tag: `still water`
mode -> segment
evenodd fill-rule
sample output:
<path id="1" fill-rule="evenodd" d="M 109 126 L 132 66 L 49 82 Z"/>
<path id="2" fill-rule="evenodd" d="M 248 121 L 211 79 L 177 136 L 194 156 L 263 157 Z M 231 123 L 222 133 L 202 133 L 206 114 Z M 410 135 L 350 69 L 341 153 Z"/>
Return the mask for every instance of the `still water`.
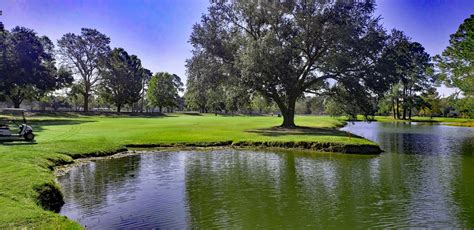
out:
<path id="1" fill-rule="evenodd" d="M 65 175 L 58 178 L 66 203 L 61 210 L 62 214 L 91 229 L 167 228 L 320 228 L 324 229 L 343 228 L 432 227 L 436 228 L 457 227 L 474 228 L 474 129 L 437 125 L 393 123 L 353 123 L 343 129 L 378 142 L 386 152 L 380 155 L 369 156 L 299 152 L 262 152 L 234 150 L 159 152 L 92 162 L 75 168 Z"/>

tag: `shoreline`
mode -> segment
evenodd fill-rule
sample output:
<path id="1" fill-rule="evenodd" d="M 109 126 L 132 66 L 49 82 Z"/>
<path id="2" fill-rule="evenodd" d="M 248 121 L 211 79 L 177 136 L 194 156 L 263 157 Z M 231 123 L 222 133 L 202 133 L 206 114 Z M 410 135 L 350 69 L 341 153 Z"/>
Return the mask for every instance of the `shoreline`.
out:
<path id="1" fill-rule="evenodd" d="M 199 150 L 203 151 L 221 149 L 248 149 L 267 150 L 300 150 L 317 153 L 339 153 L 353 155 L 378 155 L 384 151 L 377 145 L 359 144 L 361 145 L 347 144 L 348 145 L 333 143 L 305 142 L 279 142 L 275 141 L 271 142 L 263 142 L 241 141 L 236 142 L 228 141 L 220 142 L 203 142 L 195 143 L 191 142 L 160 144 L 133 144 L 125 145 L 125 148 L 120 148 L 113 151 L 106 152 L 102 151 L 86 154 L 75 155 L 71 161 L 59 161 L 55 162 L 51 169 L 54 177 L 54 184 L 44 184 L 34 189 L 38 192 L 38 204 L 45 209 L 58 213 L 64 204 L 64 200 L 61 190 L 57 181 L 57 177 L 64 175 L 74 168 L 93 161 L 119 158 L 148 153 L 152 151 L 157 152 L 166 151 Z"/>
<path id="2" fill-rule="evenodd" d="M 170 151 L 184 151 L 188 150 L 207 151 L 223 149 L 247 150 L 264 151 L 304 151 L 310 153 L 344 154 L 353 155 L 363 155 L 368 156 L 373 155 L 377 155 L 383 152 L 378 146 L 374 146 L 373 150 L 379 149 L 381 152 L 365 153 L 348 153 L 338 152 L 316 151 L 312 149 L 298 148 L 299 147 L 288 148 L 272 146 L 252 145 L 244 145 L 239 142 L 238 145 L 210 145 L 212 144 L 204 145 L 198 145 L 195 143 L 179 143 L 175 145 L 167 144 L 141 144 L 127 145 L 128 149 L 122 149 L 115 151 L 113 151 L 99 155 L 93 154 L 89 156 L 74 158 L 72 162 L 68 162 L 60 163 L 53 167 L 53 173 L 55 177 L 62 176 L 70 171 L 72 168 L 98 160 L 103 160 L 121 158 L 131 156 L 156 153 Z M 260 143 L 259 141 L 254 143 Z"/>

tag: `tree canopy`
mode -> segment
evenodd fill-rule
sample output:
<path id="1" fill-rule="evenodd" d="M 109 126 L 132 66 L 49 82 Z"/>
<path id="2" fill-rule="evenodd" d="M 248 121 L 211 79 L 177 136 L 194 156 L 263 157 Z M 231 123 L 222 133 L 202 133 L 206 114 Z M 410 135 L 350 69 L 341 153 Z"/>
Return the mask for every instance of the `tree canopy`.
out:
<path id="1" fill-rule="evenodd" d="M 294 128 L 295 101 L 306 93 L 322 93 L 329 78 L 342 84 L 346 79 L 356 78 L 360 81 L 364 81 L 363 77 L 374 71 L 375 61 L 382 47 L 385 35 L 376 18 L 373 17 L 374 5 L 371 1 L 355 2 L 351 4 L 327 1 L 308 0 L 310 1 L 290 1 L 268 4 L 257 1 L 214 1 L 210 7 L 208 13 L 202 17 L 201 23 L 194 25 L 191 39 L 196 55 L 204 54 L 220 66 L 219 77 L 236 79 L 250 89 L 257 91 L 277 104 L 284 117 L 282 126 Z"/>
<path id="2" fill-rule="evenodd" d="M 142 67 L 140 59 L 134 55 L 129 55 L 123 48 L 115 48 L 108 56 L 101 61 L 100 69 L 101 83 L 101 89 L 102 95 L 107 102 L 115 104 L 117 108 L 117 112 L 120 112 L 123 105 L 127 104 L 131 104 L 139 101 L 141 97 L 142 86 L 142 80 L 148 72 L 145 72 L 144 68 Z"/>
<path id="3" fill-rule="evenodd" d="M 1 56 L 2 62 L 0 69 L 1 75 L 0 81 L 2 86 L 3 94 L 14 103 L 14 107 L 18 108 L 24 99 L 37 99 L 49 91 L 58 89 L 72 82 L 72 77 L 69 71 L 61 67 L 57 70 L 54 57 L 54 45 L 46 36 L 40 37 L 32 30 L 22 27 L 14 27 L 11 32 L 5 31 L 2 32 Z"/>
<path id="4" fill-rule="evenodd" d="M 465 96 L 474 97 L 474 14 L 473 14 L 463 22 L 455 33 L 450 36 L 449 45 L 443 52 L 442 55 L 436 56 L 437 63 L 444 81 L 447 85 L 456 87 L 462 91 Z"/>
<path id="5" fill-rule="evenodd" d="M 110 44 L 110 38 L 94 29 L 82 28 L 80 36 L 73 33 L 68 33 L 62 36 L 62 38 L 58 40 L 58 47 L 59 45 L 58 53 L 62 61 L 66 64 L 68 68 L 72 70 L 75 75 L 80 77 L 80 86 L 84 89 L 80 90 L 83 94 L 84 102 L 84 111 L 88 111 L 89 107 L 89 98 L 94 88 L 99 81 L 99 76 L 98 69 L 102 58 L 107 57 L 110 51 L 109 42 Z"/>
<path id="6" fill-rule="evenodd" d="M 155 74 L 150 78 L 147 94 L 147 98 L 150 106 L 159 108 L 160 113 L 164 112 L 163 111 L 163 107 L 167 108 L 177 107 L 179 100 L 179 94 L 183 89 L 183 84 L 179 76 L 172 74 L 164 72 L 160 72 Z"/>

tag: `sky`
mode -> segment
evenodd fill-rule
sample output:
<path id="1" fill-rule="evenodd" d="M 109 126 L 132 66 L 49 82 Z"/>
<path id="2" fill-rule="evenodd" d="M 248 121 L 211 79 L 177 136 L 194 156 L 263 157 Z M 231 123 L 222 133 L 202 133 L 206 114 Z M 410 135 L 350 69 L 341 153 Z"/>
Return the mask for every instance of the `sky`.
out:
<path id="1" fill-rule="evenodd" d="M 18 25 L 33 29 L 40 35 L 47 35 L 52 41 L 56 41 L 64 34 L 70 32 L 78 34 L 83 27 L 96 29 L 110 37 L 112 47 L 122 47 L 130 54 L 136 54 L 142 61 L 142 65 L 154 72 L 164 71 L 177 74 L 185 81 L 185 60 L 191 56 L 192 46 L 188 43 L 193 24 L 199 22 L 201 15 L 206 12 L 209 1 L 205 0 L 0 0 L 0 9 L 2 13 L 0 19 L 8 30 Z M 388 30 L 395 28 L 403 31 L 415 41 L 421 43 L 431 55 L 440 54 L 449 43 L 449 35 L 455 32 L 460 24 L 474 12 L 474 0 L 376 0 L 377 8 L 375 15 L 381 17 L 384 27 Z M 454 90 L 443 87 L 439 90 L 442 95 L 449 95 Z"/>

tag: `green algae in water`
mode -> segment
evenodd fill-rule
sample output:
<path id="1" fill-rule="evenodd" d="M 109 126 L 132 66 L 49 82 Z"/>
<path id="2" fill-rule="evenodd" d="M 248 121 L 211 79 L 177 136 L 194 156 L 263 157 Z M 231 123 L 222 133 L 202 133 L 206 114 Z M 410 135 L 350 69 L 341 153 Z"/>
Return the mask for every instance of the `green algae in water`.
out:
<path id="1" fill-rule="evenodd" d="M 281 152 L 270 152 L 235 150 L 189 151 L 160 152 L 92 162 L 73 169 L 59 179 L 66 203 L 60 213 L 92 229 L 117 228 L 291 228 L 320 228 L 324 229 L 343 228 L 433 227 L 437 228 L 456 227 L 474 228 L 474 163 L 472 150 L 474 130 L 466 128 L 412 124 L 395 125 L 375 123 L 358 123 L 347 127 L 348 131 L 362 135 L 379 143 L 386 152 L 380 155 L 366 156 L 335 154 L 301 153 L 289 151 Z"/>

